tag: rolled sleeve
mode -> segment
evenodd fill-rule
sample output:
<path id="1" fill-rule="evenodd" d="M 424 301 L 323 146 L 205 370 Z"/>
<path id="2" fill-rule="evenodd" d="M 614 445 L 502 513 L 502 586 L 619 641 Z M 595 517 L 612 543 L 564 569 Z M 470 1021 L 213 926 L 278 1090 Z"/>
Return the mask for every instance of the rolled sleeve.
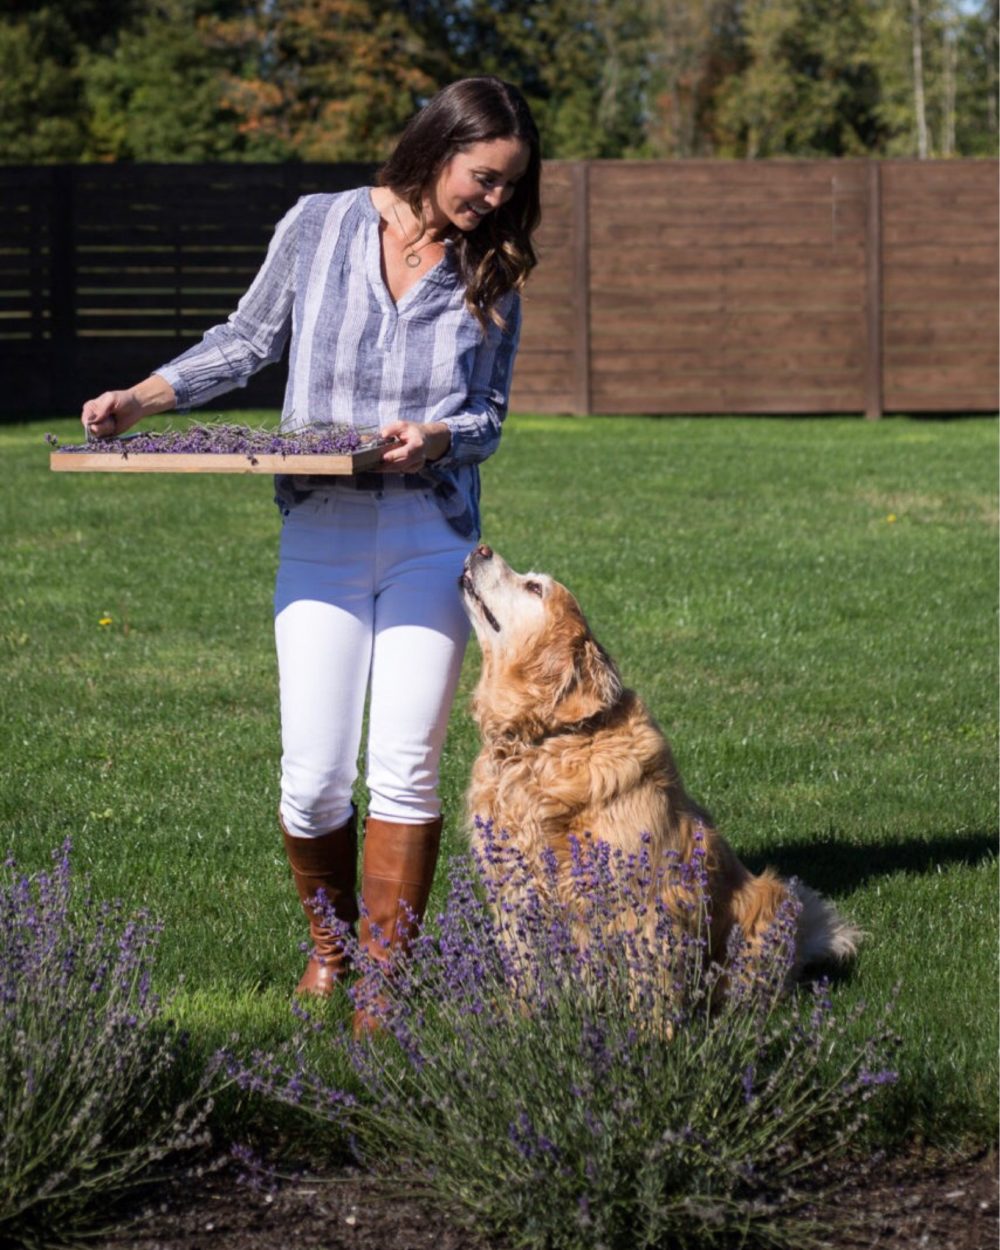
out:
<path id="1" fill-rule="evenodd" d="M 503 330 L 491 324 L 478 353 L 469 389 L 468 402 L 462 412 L 442 418 L 449 428 L 451 437 L 448 451 L 434 463 L 438 467 L 445 469 L 481 463 L 495 452 L 500 442 L 503 422 L 507 413 L 514 365 L 519 344 L 521 325 L 521 304 L 518 295 L 511 295 L 508 308 L 500 308 L 507 324 Z"/>
<path id="2" fill-rule="evenodd" d="M 203 404 L 228 391 L 246 385 L 252 375 L 265 366 L 280 360 L 289 336 L 291 327 L 297 252 L 297 225 L 304 201 L 300 200 L 278 223 L 261 269 L 227 321 L 208 330 L 199 343 L 153 371 L 171 385 L 177 398 L 176 407 L 181 411 Z"/>

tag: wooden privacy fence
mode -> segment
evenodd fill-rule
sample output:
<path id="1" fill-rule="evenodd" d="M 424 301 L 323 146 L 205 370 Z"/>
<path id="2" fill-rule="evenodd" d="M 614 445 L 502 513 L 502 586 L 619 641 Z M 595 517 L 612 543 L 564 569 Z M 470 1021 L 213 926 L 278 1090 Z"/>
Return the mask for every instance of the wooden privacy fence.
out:
<path id="1" fill-rule="evenodd" d="M 767 413 L 993 411 L 998 404 L 998 161 L 604 162 L 546 162 L 539 266 L 526 291 L 524 328 L 511 403 L 520 410 L 575 413 Z M 273 225 L 299 194 L 352 187 L 372 180 L 370 165 L 0 167 L 0 412 L 9 417 L 77 410 L 83 397 L 136 379 L 197 339 L 205 328 L 228 315 L 262 259 Z M 284 374 L 272 368 L 228 400 L 229 405 L 279 405 Z"/>
<path id="2" fill-rule="evenodd" d="M 546 167 L 545 221 L 539 246 L 544 260 L 530 286 L 514 402 L 521 408 L 546 411 L 656 413 L 788 413 L 993 410 L 997 407 L 998 331 L 998 162 L 990 161 L 623 162 L 552 163 Z"/>

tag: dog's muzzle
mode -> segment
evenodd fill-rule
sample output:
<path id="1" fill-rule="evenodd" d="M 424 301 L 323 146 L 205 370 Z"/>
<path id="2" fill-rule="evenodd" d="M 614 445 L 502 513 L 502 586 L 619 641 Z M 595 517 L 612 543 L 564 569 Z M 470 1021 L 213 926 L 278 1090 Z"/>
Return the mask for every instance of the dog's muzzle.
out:
<path id="1" fill-rule="evenodd" d="M 476 588 L 474 576 L 475 569 L 484 562 L 493 559 L 493 550 L 484 544 L 479 544 L 465 559 L 462 573 L 457 581 L 463 594 L 477 605 L 485 620 L 495 632 L 500 633 L 500 625 L 496 618 L 484 601 Z"/>

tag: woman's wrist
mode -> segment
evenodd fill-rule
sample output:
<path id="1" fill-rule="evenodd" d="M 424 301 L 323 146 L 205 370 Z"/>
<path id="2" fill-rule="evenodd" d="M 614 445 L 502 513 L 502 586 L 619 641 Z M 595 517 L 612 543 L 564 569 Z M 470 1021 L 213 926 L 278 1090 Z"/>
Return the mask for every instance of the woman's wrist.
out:
<path id="1" fill-rule="evenodd" d="M 130 389 L 138 413 L 137 420 L 142 417 L 154 415 L 174 408 L 176 404 L 176 395 L 172 386 L 160 375 L 154 374 Z"/>
<path id="2" fill-rule="evenodd" d="M 425 457 L 427 462 L 433 462 L 445 456 L 450 448 L 451 434 L 449 426 L 441 421 L 425 425 Z"/>
<path id="3" fill-rule="evenodd" d="M 156 373 L 126 391 L 127 401 L 116 413 L 116 432 L 120 434 L 125 432 L 145 417 L 158 414 L 174 408 L 176 403 L 175 393 L 171 385 Z"/>

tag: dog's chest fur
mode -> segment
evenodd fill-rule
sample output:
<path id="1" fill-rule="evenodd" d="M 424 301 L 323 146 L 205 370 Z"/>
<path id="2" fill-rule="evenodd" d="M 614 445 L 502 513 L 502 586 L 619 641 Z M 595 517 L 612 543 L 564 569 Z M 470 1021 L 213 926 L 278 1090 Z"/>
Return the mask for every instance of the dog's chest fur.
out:
<path id="1" fill-rule="evenodd" d="M 630 692 L 623 716 L 611 718 L 606 726 L 579 732 L 571 726 L 528 739 L 511 732 L 485 737 L 483 748 L 474 765 L 469 796 L 470 815 L 491 822 L 495 831 L 513 834 L 522 842 L 531 839 L 560 853 L 570 838 L 591 835 L 615 845 L 632 844 L 640 833 L 652 827 L 663 828 L 673 786 L 678 780 L 667 742 L 638 698 Z"/>

